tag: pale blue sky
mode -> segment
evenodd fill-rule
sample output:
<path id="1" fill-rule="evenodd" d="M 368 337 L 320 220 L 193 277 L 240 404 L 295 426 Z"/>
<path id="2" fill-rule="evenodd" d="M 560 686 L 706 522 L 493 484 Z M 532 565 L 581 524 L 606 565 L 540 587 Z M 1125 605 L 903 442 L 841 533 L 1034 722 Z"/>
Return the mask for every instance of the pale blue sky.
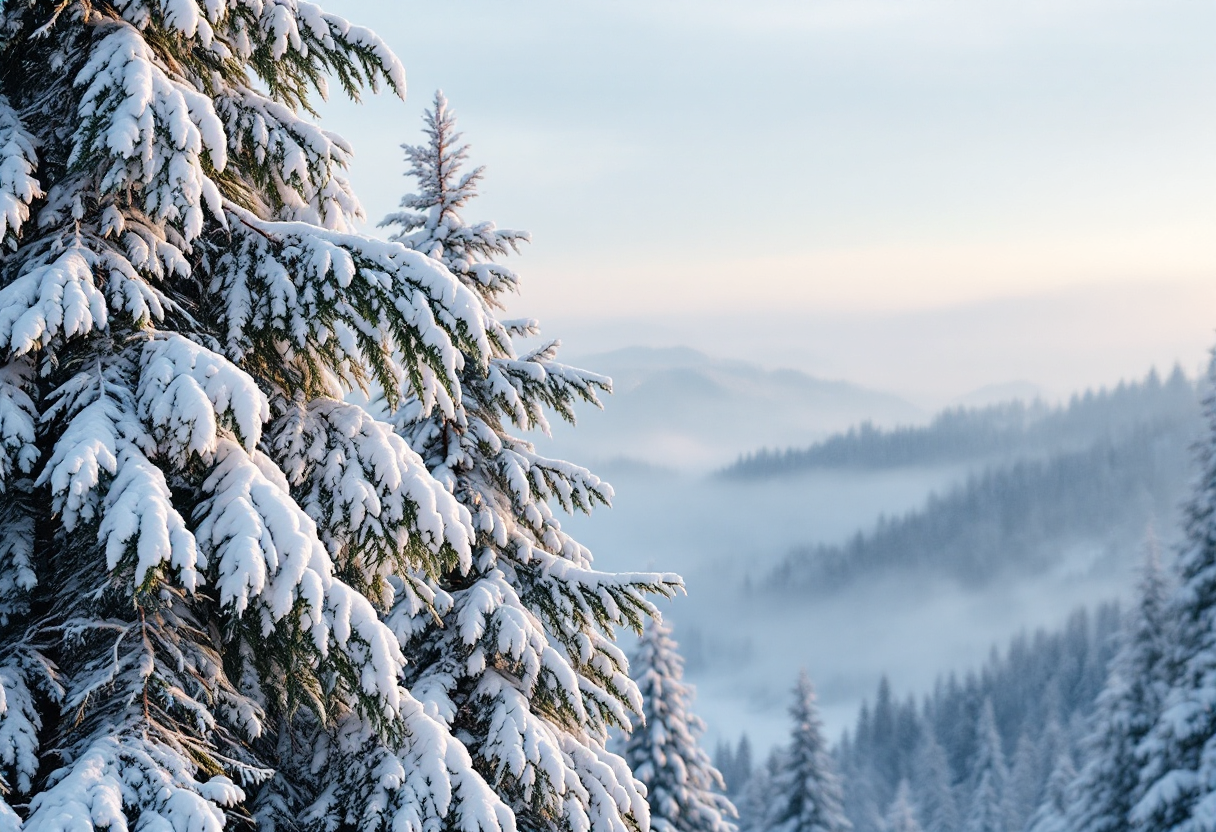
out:
<path id="1" fill-rule="evenodd" d="M 527 282 L 515 312 L 540 315 L 575 348 L 587 351 L 625 343 L 681 343 L 931 396 L 947 396 L 980 384 L 1024 377 L 1060 390 L 1134 374 L 1177 357 L 1196 367 L 1216 325 L 1216 7 L 1200 0 L 1022 0 L 767 2 L 580 2 L 460 0 L 430 3 L 349 1 L 324 4 L 384 35 L 406 64 L 411 89 L 406 103 L 381 95 L 356 108 L 338 101 L 326 108 L 326 125 L 351 139 L 358 153 L 352 179 L 371 217 L 388 212 L 406 186 L 398 143 L 418 140 L 419 113 L 441 86 L 459 113 L 476 161 L 489 167 L 485 197 L 471 214 L 533 231 L 535 242 L 517 265 Z"/>

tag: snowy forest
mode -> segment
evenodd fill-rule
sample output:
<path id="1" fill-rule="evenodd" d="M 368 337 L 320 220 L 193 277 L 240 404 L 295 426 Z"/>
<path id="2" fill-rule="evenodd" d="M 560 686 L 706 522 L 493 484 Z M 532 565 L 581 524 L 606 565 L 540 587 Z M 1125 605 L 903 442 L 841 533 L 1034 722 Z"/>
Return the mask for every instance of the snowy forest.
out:
<path id="1" fill-rule="evenodd" d="M 1103 605 L 1091 613 L 1084 608 L 1073 612 L 1063 631 L 1021 634 L 979 667 L 960 677 L 953 672 L 939 679 L 927 695 L 898 697 L 884 677 L 872 699 L 863 703 L 855 724 L 833 749 L 833 763 L 843 782 L 843 811 L 855 830 L 879 831 L 897 825 L 893 817 L 909 811 L 920 829 L 1069 829 L 1055 813 L 1058 781 L 1071 773 L 1086 751 L 1091 717 L 1117 650 L 1122 618 L 1118 605 Z M 753 762 L 752 744 L 746 734 L 735 743 L 719 743 L 713 758 L 723 774 L 729 794 L 738 800 L 754 777 L 764 778 L 770 765 L 761 759 Z M 989 767 L 990 787 L 978 788 Z"/>
<path id="2" fill-rule="evenodd" d="M 752 478 L 816 469 L 849 468 L 887 468 L 949 462 L 986 461 L 991 463 L 1036 458 L 1089 448 L 1099 436 L 1116 445 L 1140 430 L 1178 442 L 1179 431 L 1184 440 L 1192 437 L 1199 414 L 1193 386 L 1177 364 L 1163 381 L 1154 369 L 1142 381 L 1074 394 L 1066 404 L 1052 407 L 1038 399 L 1030 403 L 1016 400 L 983 407 L 952 407 L 939 413 L 926 425 L 883 429 L 868 422 L 829 437 L 806 449 L 768 450 L 747 454 L 720 472 L 723 477 Z"/>
<path id="3" fill-rule="evenodd" d="M 675 349 L 660 359 L 693 362 L 630 384 L 638 425 L 677 446 L 645 403 L 700 395 L 708 426 L 763 438 L 742 423 L 798 392 L 789 420 L 788 450 L 749 450 L 728 466 L 702 470 L 742 439 L 695 450 L 689 471 L 600 442 L 599 457 L 637 489 L 621 491 L 561 451 L 586 412 L 611 411 L 612 377 L 567 363 L 561 341 L 515 310 L 527 281 L 513 268 L 533 236 L 481 217 L 489 169 L 479 165 L 444 92 L 429 97 L 421 124 L 402 130 L 399 204 L 367 210 L 352 187 L 353 146 L 320 115 L 330 95 L 406 97 L 405 64 L 377 33 L 303 0 L 15 0 L 0 9 L 0 832 L 1199 832 L 1216 828 L 1216 368 L 1196 380 L 1181 367 L 1052 402 L 1017 400 L 923 412 L 895 394 Z M 966 650 L 910 656 L 935 684 L 895 683 L 858 642 L 899 654 L 857 620 L 920 640 L 897 616 L 922 616 L 974 646 L 980 636 L 936 607 L 994 608 L 1006 589 L 1061 626 L 1028 628 L 975 664 Z M 601 522 L 651 540 L 625 558 Z M 830 673 L 804 660 L 809 644 L 835 648 Z M 1082 607 L 1061 607 L 1070 592 L 1103 596 Z M 741 383 L 727 403 L 710 374 Z"/>
<path id="4" fill-rule="evenodd" d="M 900 517 L 882 517 L 872 529 L 836 546 L 796 547 L 766 579 L 767 586 L 782 592 L 830 592 L 851 581 L 895 572 L 913 580 L 946 576 L 969 584 L 1000 580 L 1011 572 L 1034 574 L 1056 566 L 1062 549 L 1101 547 L 1097 559 L 1132 559 L 1141 534 L 1157 518 L 1172 518 L 1190 479 L 1191 446 L 1202 422 L 1195 389 L 1178 368 L 1163 383 L 1154 372 L 1142 381 L 1074 396 L 1068 404 L 1055 408 L 1017 403 L 980 409 L 953 409 L 936 416 L 928 426 L 882 431 L 868 426 L 833 436 L 806 450 L 748 456 L 723 472 L 723 476 L 773 477 L 821 467 L 899 468 L 905 466 L 968 462 L 981 467 L 960 484 L 930 497 L 923 506 Z"/>

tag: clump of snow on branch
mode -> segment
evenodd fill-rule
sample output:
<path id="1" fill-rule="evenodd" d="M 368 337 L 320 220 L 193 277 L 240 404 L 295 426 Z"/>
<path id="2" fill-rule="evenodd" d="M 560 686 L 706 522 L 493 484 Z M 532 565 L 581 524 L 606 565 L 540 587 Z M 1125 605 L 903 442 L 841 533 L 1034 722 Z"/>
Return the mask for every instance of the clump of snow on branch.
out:
<path id="1" fill-rule="evenodd" d="M 34 174 L 39 166 L 34 137 L 26 130 L 7 97 L 0 95 L 0 241 L 15 249 L 22 228 L 30 216 L 30 206 L 35 199 L 43 195 L 41 187 Z"/>

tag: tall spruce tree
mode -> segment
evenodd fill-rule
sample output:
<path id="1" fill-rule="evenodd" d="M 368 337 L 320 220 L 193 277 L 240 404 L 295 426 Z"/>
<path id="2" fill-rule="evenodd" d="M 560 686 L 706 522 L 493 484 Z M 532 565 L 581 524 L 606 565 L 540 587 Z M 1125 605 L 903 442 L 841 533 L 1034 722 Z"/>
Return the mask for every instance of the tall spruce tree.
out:
<path id="1" fill-rule="evenodd" d="M 1162 662 L 1168 654 L 1171 645 L 1166 583 L 1160 567 L 1157 548 L 1150 535 L 1147 558 L 1139 585 L 1137 605 L 1129 612 L 1119 637 L 1121 644 L 1110 670 L 1106 685 L 1097 701 L 1091 731 L 1082 745 L 1084 763 L 1069 801 L 1068 826 L 1074 832 L 1120 832 L 1127 829 L 1131 811 L 1142 795 L 1140 780 L 1141 757 L 1138 750 L 1157 717 L 1163 696 Z"/>
<path id="2" fill-rule="evenodd" d="M 655 612 L 647 593 L 673 594 L 680 579 L 671 575 L 603 573 L 593 569 L 590 553 L 562 529 L 549 503 L 584 513 L 611 500 L 612 489 L 584 468 L 537 454 L 532 445 L 510 431 L 548 430 L 546 410 L 572 422 L 577 402 L 599 403 L 597 394 L 610 388 L 609 380 L 556 362 L 557 341 L 519 354 L 512 339 L 539 334 L 535 321 L 499 321 L 503 295 L 518 289 L 518 275 L 497 261 L 529 238 L 526 233 L 500 229 L 490 221 L 468 223 L 461 213 L 475 196 L 484 168 L 464 169 L 469 154 L 441 92 L 425 116 L 426 144 L 404 146 L 409 169 L 418 186 L 382 224 L 394 229 L 392 240 L 443 265 L 473 297 L 488 334 L 485 362 L 468 353 L 459 372 L 460 408 L 440 389 L 407 399 L 392 417 L 398 429 L 435 477 L 473 517 L 472 564 L 451 566 L 427 581 L 427 605 L 405 597 L 387 617 L 412 660 L 406 672 L 411 691 L 467 745 L 479 770 L 527 829 L 616 830 L 645 826 L 647 806 L 625 761 L 605 748 L 610 727 L 627 728 L 643 704 L 613 635 L 618 626 L 641 629 L 644 618 Z"/>
<path id="3" fill-rule="evenodd" d="M 802 671 L 794 690 L 794 700 L 789 711 L 794 723 L 791 739 L 782 755 L 781 764 L 773 779 L 771 801 L 767 809 L 763 828 L 768 832 L 849 832 L 853 827 L 844 814 L 842 789 L 824 739 L 813 687 L 806 673 Z"/>
<path id="4" fill-rule="evenodd" d="M 957 832 L 960 825 L 960 818 L 948 760 L 944 750 L 937 740 L 932 730 L 926 730 L 917 751 L 914 773 L 915 801 L 918 807 L 920 824 L 926 832 Z"/>
<path id="5" fill-rule="evenodd" d="M 1023 732 L 1018 739 L 1009 773 L 1009 779 L 1005 794 L 1006 812 L 1010 830 L 1023 830 L 1040 805 L 1044 778 L 1041 763 L 1041 751 L 1027 733 Z"/>
<path id="6" fill-rule="evenodd" d="M 1074 832 L 1067 818 L 1071 787 L 1076 777 L 1076 771 L 1071 754 L 1065 749 L 1060 752 L 1052 768 L 1044 789 L 1043 798 L 1026 828 L 1031 832 Z"/>
<path id="7" fill-rule="evenodd" d="M 922 828 L 917 818 L 915 808 L 911 797 L 909 781 L 905 779 L 899 782 L 895 792 L 895 796 L 886 814 L 884 826 L 885 832 L 922 832 Z"/>
<path id="8" fill-rule="evenodd" d="M 730 795 L 732 791 L 732 784 L 735 780 L 734 775 L 734 751 L 730 743 L 724 739 L 720 739 L 717 744 L 712 759 L 712 764 L 719 772 L 723 779 L 725 793 Z"/>
<path id="9" fill-rule="evenodd" d="M 1007 832 L 1007 809 L 1004 796 L 1007 778 L 1007 769 L 991 700 L 986 698 L 981 708 L 976 730 L 976 750 L 971 765 L 971 783 L 969 807 L 964 824 L 965 832 Z"/>
<path id="10" fill-rule="evenodd" d="M 733 755 L 733 782 L 727 782 L 728 795 L 733 796 L 740 792 L 750 778 L 753 770 L 751 742 L 748 736 L 745 732 L 740 738 Z"/>
<path id="11" fill-rule="evenodd" d="M 470 561 L 469 515 L 435 482 L 403 440 L 341 399 L 349 389 L 374 382 L 395 399 L 408 394 L 461 401 L 458 370 L 465 355 L 484 366 L 488 325 L 474 295 L 441 267 L 418 254 L 351 233 L 360 209 L 342 175 L 350 147 L 300 115 L 332 76 L 352 95 L 366 84 L 404 91 L 402 66 L 374 33 L 297 2 L 5 3 L 1 27 L 0 154 L 4 252 L 0 268 L 0 665 L 3 790 L 21 807 L 26 830 L 97 827 L 209 831 L 281 804 L 295 816 L 323 800 L 309 763 L 354 736 L 376 738 L 402 763 L 404 774 L 382 790 L 409 803 L 409 816 L 392 816 L 407 829 L 448 821 L 486 829 L 510 824 L 510 816 L 472 769 L 468 753 L 402 686 L 402 648 L 381 617 L 393 598 L 412 594 L 403 576 Z M 364 793 L 335 795 L 317 823 L 367 813 Z"/>
<path id="12" fill-rule="evenodd" d="M 1210 829 L 1216 813 L 1216 354 L 1208 370 L 1208 388 L 1204 396 L 1205 432 L 1197 444 L 1198 479 L 1185 513 L 1185 539 L 1177 558 L 1178 587 L 1172 594 L 1167 615 L 1176 628 L 1171 636 L 1174 646 L 1162 660 L 1160 677 L 1166 689 L 1157 719 L 1140 744 L 1140 799 L 1131 811 L 1132 829 L 1157 831 Z"/>
<path id="13" fill-rule="evenodd" d="M 723 777 L 726 795 L 732 799 L 738 797 L 751 776 L 753 767 L 750 740 L 745 732 L 735 747 L 725 740 L 720 741 L 715 750 L 713 764 Z"/>
<path id="14" fill-rule="evenodd" d="M 694 691 L 682 681 L 683 663 L 668 624 L 659 619 L 647 625 L 630 666 L 643 698 L 642 722 L 633 729 L 626 742 L 624 756 L 636 778 L 646 786 L 652 827 L 656 832 L 734 832 L 736 825 L 729 820 L 738 816 L 736 809 L 723 793 L 725 782 L 697 741 L 704 730 L 704 723 L 689 710 Z"/>
<path id="15" fill-rule="evenodd" d="M 439 577 L 473 576 L 484 564 L 485 511 L 466 508 L 391 428 L 343 399 L 354 388 L 376 387 L 392 404 L 409 399 L 459 422 L 484 404 L 463 389 L 468 379 L 499 379 L 505 328 L 488 313 L 484 297 L 432 257 L 352 232 L 361 211 L 343 175 L 351 148 L 308 120 L 309 100 L 333 79 L 351 96 L 367 86 L 405 91 L 402 66 L 375 34 L 298 0 L 125 0 L 115 3 L 15 1 L 0 8 L 0 471 L 0 825 L 34 831 L 217 832 L 228 824 L 324 830 L 510 830 L 518 821 L 452 729 L 452 719 L 406 688 L 405 621 L 450 612 L 433 585 Z M 592 632 L 602 622 L 640 624 L 643 588 L 670 591 L 663 578 L 586 578 L 583 553 L 544 525 L 554 545 L 516 554 L 538 593 L 557 586 L 542 634 L 578 648 L 580 674 L 550 688 L 577 691 L 577 700 L 542 701 L 560 725 L 563 758 L 545 756 L 542 776 L 574 804 L 595 804 L 604 830 L 644 825 L 644 806 L 625 770 L 606 793 L 562 776 L 566 757 L 599 771 L 597 728 L 637 701 L 618 651 Z M 502 650 L 484 657 L 505 676 L 552 673 L 553 660 L 531 665 L 503 629 Z M 536 473 L 512 485 L 585 503 L 587 494 Z M 614 683 L 602 696 L 588 679 Z"/>
<path id="16" fill-rule="evenodd" d="M 756 767 L 736 800 L 739 817 L 739 832 L 760 832 L 765 829 L 766 814 L 775 797 L 775 786 L 777 775 L 783 764 L 783 755 L 780 749 L 773 749 L 763 763 Z"/>
<path id="17" fill-rule="evenodd" d="M 881 829 L 883 822 L 883 807 L 879 793 L 879 778 L 870 757 L 874 749 L 869 703 L 863 700 L 855 733 L 852 737 L 846 730 L 834 754 L 842 784 L 843 804 L 845 814 L 857 832 L 874 832 Z"/>

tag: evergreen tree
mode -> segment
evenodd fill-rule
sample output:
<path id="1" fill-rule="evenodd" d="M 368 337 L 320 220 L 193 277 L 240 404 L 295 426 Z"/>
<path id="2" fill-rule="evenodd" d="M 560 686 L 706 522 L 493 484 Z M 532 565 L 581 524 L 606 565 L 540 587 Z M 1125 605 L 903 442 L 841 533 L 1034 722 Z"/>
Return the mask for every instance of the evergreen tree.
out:
<path id="1" fill-rule="evenodd" d="M 736 809 L 721 792 L 726 784 L 697 742 L 705 723 L 688 711 L 694 691 L 682 681 L 683 664 L 669 626 L 660 619 L 646 627 L 631 666 L 643 698 L 642 724 L 636 726 L 626 741 L 624 756 L 636 778 L 646 786 L 652 827 L 657 832 L 734 832 L 736 826 L 727 819 L 737 817 Z"/>
<path id="2" fill-rule="evenodd" d="M 841 788 L 824 740 L 813 688 L 805 672 L 800 675 L 794 693 L 794 701 L 790 710 L 795 724 L 791 740 L 782 757 L 781 766 L 773 778 L 772 793 L 763 828 L 768 832 L 848 832 L 853 827 L 843 813 Z"/>
<path id="3" fill-rule="evenodd" d="M 720 773 L 723 778 L 726 796 L 733 798 L 738 797 L 752 775 L 752 765 L 750 741 L 746 733 L 741 736 L 736 747 L 732 748 L 728 741 L 722 740 L 717 745 L 713 759 L 713 765 Z"/>
<path id="4" fill-rule="evenodd" d="M 1024 732 L 1019 738 L 1010 769 L 1008 787 L 1006 791 L 1006 809 L 1009 827 L 1012 831 L 1024 829 L 1040 804 L 1043 777 L 1040 762 L 1040 751 L 1037 744 Z"/>
<path id="5" fill-rule="evenodd" d="M 1074 744 L 1071 729 L 1065 727 L 1053 716 L 1048 721 L 1042 732 L 1038 742 L 1039 760 L 1039 770 L 1041 774 L 1041 785 L 1045 786 L 1048 777 L 1062 754 L 1072 754 Z"/>
<path id="6" fill-rule="evenodd" d="M 734 795 L 739 793 L 751 776 L 753 769 L 751 744 L 748 736 L 745 732 L 740 738 L 733 756 L 734 767 L 733 772 L 734 781 L 727 783 L 729 794 Z"/>
<path id="7" fill-rule="evenodd" d="M 850 758 L 842 758 L 839 769 L 842 791 L 844 812 L 856 832 L 880 832 L 884 822 L 883 807 L 881 801 L 879 778 L 867 759 L 855 755 Z"/>
<path id="8" fill-rule="evenodd" d="M 1210 827 L 1216 795 L 1216 355 L 1209 367 L 1208 388 L 1204 398 L 1205 433 L 1197 445 L 1199 477 L 1185 513 L 1185 539 L 1177 559 L 1178 586 L 1173 594 L 1167 615 L 1177 628 L 1171 636 L 1174 646 L 1162 660 L 1160 677 L 1167 687 L 1156 721 L 1141 743 L 1140 799 L 1131 811 L 1132 828 L 1143 830 L 1190 830 Z"/>
<path id="9" fill-rule="evenodd" d="M 486 361 L 465 353 L 460 371 L 460 408 L 439 389 L 407 399 L 392 417 L 400 433 L 471 518 L 475 533 L 471 562 L 447 568 L 427 582 L 429 604 L 399 603 L 388 616 L 413 661 L 406 673 L 410 688 L 468 747 L 479 770 L 527 829 L 641 828 L 646 824 L 646 804 L 624 760 L 605 748 L 610 727 L 624 728 L 643 705 L 613 635 L 617 626 L 639 629 L 654 609 L 646 593 L 672 594 L 679 584 L 675 575 L 607 574 L 593 569 L 590 553 L 562 529 L 549 503 L 570 511 L 588 511 L 611 500 L 612 489 L 584 468 L 543 457 L 511 430 L 549 429 L 546 410 L 572 422 L 577 402 L 599 403 L 597 394 L 610 388 L 609 380 L 556 362 L 557 341 L 520 355 L 512 339 L 539 334 L 535 321 L 499 321 L 503 295 L 518 289 L 518 275 L 497 261 L 529 238 L 524 232 L 502 230 L 490 221 L 468 223 L 461 214 L 476 194 L 484 169 L 463 170 L 469 155 L 444 96 L 439 92 L 425 118 L 426 144 L 403 147 L 418 187 L 383 224 L 396 229 L 391 239 L 445 267 L 473 297 L 476 311 L 487 327 Z"/>
<path id="10" fill-rule="evenodd" d="M 883 825 L 883 804 L 879 796 L 880 786 L 873 759 L 877 752 L 869 703 L 863 700 L 859 714 L 855 733 L 851 738 L 847 730 L 835 751 L 842 787 L 844 813 L 857 832 L 877 832 Z"/>
<path id="11" fill-rule="evenodd" d="M 925 832 L 957 832 L 961 826 L 955 795 L 952 786 L 949 764 L 945 753 L 932 731 L 925 731 L 917 753 L 914 782 L 920 823 Z"/>
<path id="12" fill-rule="evenodd" d="M 981 776 L 977 785 L 972 794 L 964 826 L 965 832 L 1007 832 L 1007 816 L 999 788 L 991 771 L 985 771 Z"/>
<path id="13" fill-rule="evenodd" d="M 333 77 L 353 96 L 366 84 L 404 92 L 402 66 L 375 34 L 296 1 L 207 3 L 131 0 L 115 4 L 26 2 L 4 4 L 0 36 L 5 72 L 0 82 L 0 237 L 0 686 L 1 788 L 21 809 L 26 830 L 116 828 L 218 830 L 231 818 L 286 816 L 328 826 L 374 812 L 403 830 L 445 824 L 496 830 L 513 819 L 473 769 L 465 748 L 401 686 L 405 655 L 383 615 L 394 598 L 414 595 L 409 575 L 469 562 L 470 519 L 388 427 L 342 401 L 351 388 L 376 384 L 393 401 L 409 394 L 461 403 L 458 368 L 465 354 L 483 367 L 489 351 L 486 320 L 473 295 L 442 267 L 412 251 L 351 233 L 360 211 L 343 175 L 351 148 L 300 115 Z M 396 780 L 386 768 L 377 789 L 326 793 L 310 766 L 344 744 L 362 740 L 380 743 L 402 771 Z"/>
<path id="14" fill-rule="evenodd" d="M 1092 730 L 1083 745 L 1085 763 L 1075 785 L 1075 793 L 1069 804 L 1068 824 L 1072 832 L 1116 832 L 1127 829 L 1130 812 L 1142 795 L 1140 787 L 1140 757 L 1137 749 L 1153 725 L 1163 697 L 1161 664 L 1170 647 L 1166 584 L 1161 571 L 1156 547 L 1150 537 L 1148 556 L 1139 585 L 1137 605 L 1129 614 L 1120 637 L 1120 649 L 1112 664 L 1106 686 L 1098 699 Z"/>
<path id="15" fill-rule="evenodd" d="M 739 832 L 758 832 L 765 828 L 766 813 L 774 798 L 774 787 L 776 776 L 782 765 L 781 751 L 775 748 L 761 765 L 756 767 L 741 792 L 736 804 L 739 816 Z"/>
<path id="16" fill-rule="evenodd" d="M 1030 832 L 1074 832 L 1067 818 L 1071 786 L 1076 777 L 1076 772 L 1071 754 L 1065 750 L 1059 754 L 1046 783 L 1043 799 L 1033 816 L 1028 827 Z"/>
<path id="17" fill-rule="evenodd" d="M 485 511 L 470 512 L 390 427 L 344 399 L 353 389 L 375 387 L 392 406 L 408 399 L 464 425 L 483 405 L 469 379 L 500 379 L 505 327 L 489 315 L 483 296 L 434 258 L 352 232 L 361 211 L 343 175 L 351 148 L 303 116 L 332 78 L 355 97 L 364 86 L 405 90 L 402 66 L 375 34 L 297 0 L 62 2 L 15 0 L 0 9 L 0 381 L 0 810 L 0 824 L 30 832 L 134 828 L 148 832 L 217 832 L 230 822 L 282 829 L 507 832 L 518 820 L 488 781 L 484 755 L 475 763 L 452 716 L 405 686 L 411 621 L 453 613 L 436 581 L 484 573 Z M 588 778 L 565 778 L 561 762 L 577 757 L 576 770 L 614 768 L 599 752 L 599 727 L 638 701 L 618 651 L 591 631 L 606 622 L 640 625 L 643 589 L 671 591 L 662 578 L 590 578 L 585 555 L 542 521 L 549 545 L 515 552 L 535 595 L 560 587 L 547 604 L 537 640 L 577 646 L 579 676 L 532 690 L 578 690 L 577 698 L 543 701 L 563 729 L 528 794 L 562 792 L 570 824 L 589 812 L 604 830 L 645 826 L 645 807 L 622 763 L 598 792 Z M 483 658 L 512 679 L 564 672 L 556 660 L 528 665 L 531 655 L 500 626 L 501 649 Z M 545 469 L 513 485 L 586 503 L 588 493 Z"/>
<path id="18" fill-rule="evenodd" d="M 910 779 L 913 772 L 914 759 L 924 733 L 927 729 L 918 710 L 915 699 L 910 695 L 897 711 L 894 750 L 898 779 Z"/>
<path id="19" fill-rule="evenodd" d="M 872 717 L 870 742 L 872 750 L 869 756 L 882 793 L 881 805 L 886 806 L 893 797 L 901 775 L 899 750 L 896 741 L 897 714 L 888 677 L 884 674 L 880 679 Z"/>
<path id="20" fill-rule="evenodd" d="M 888 810 L 885 822 L 885 832 L 922 832 L 922 828 L 917 820 L 916 813 L 911 800 L 909 782 L 905 779 L 898 784 L 892 804 Z"/>
<path id="21" fill-rule="evenodd" d="M 735 756 L 734 751 L 730 743 L 724 739 L 720 739 L 715 747 L 712 763 L 714 768 L 718 770 L 723 779 L 725 793 L 729 796 L 733 795 L 737 782 L 735 774 Z"/>
<path id="22" fill-rule="evenodd" d="M 1007 832 L 1007 815 L 1004 796 L 1007 778 L 1007 771 L 991 700 L 986 699 L 981 709 L 976 731 L 976 752 L 971 768 L 972 783 L 970 803 L 964 826 L 966 832 Z"/>

